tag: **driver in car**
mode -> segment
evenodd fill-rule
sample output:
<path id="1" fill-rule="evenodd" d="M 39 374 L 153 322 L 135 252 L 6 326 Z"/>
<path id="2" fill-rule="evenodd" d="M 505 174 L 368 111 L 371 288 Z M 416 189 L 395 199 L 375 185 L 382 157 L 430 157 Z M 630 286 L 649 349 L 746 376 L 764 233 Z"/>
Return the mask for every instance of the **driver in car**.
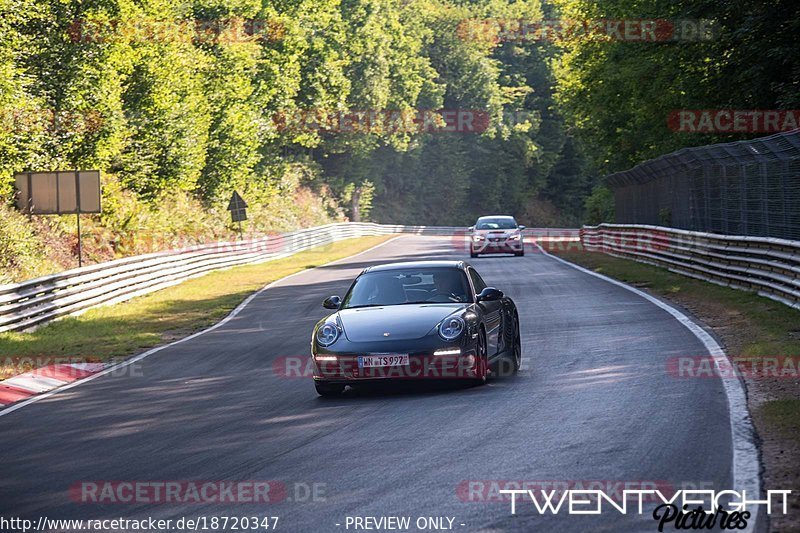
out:
<path id="1" fill-rule="evenodd" d="M 457 302 L 462 302 L 466 301 L 466 297 L 463 286 L 458 277 L 448 272 L 438 272 L 433 275 L 434 286 L 433 297 L 441 296 L 448 299 L 444 300 L 440 297 L 439 300 Z"/>

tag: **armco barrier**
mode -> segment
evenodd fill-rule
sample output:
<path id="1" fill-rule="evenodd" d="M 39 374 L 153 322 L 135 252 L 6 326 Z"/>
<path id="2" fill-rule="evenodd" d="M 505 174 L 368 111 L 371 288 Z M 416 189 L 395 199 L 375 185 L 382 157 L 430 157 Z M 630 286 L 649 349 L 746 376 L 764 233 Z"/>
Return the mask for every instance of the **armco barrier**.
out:
<path id="1" fill-rule="evenodd" d="M 752 291 L 800 310 L 800 241 L 763 237 L 756 237 L 695 232 L 658 226 L 602 224 L 595 227 L 585 227 L 580 230 L 581 241 L 585 250 L 603 252 L 613 256 L 626 258 L 666 268 L 676 273 L 735 288 Z"/>

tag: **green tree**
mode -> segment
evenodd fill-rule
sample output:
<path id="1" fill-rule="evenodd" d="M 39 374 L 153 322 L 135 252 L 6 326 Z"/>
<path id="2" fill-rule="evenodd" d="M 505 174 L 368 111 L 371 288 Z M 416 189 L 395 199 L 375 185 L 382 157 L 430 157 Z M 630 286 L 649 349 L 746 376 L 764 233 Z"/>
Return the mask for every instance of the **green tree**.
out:
<path id="1" fill-rule="evenodd" d="M 586 214 L 585 218 L 586 224 L 595 225 L 605 222 L 614 222 L 614 199 L 611 190 L 603 186 L 596 186 L 592 191 L 591 195 L 585 199 L 585 204 Z"/>

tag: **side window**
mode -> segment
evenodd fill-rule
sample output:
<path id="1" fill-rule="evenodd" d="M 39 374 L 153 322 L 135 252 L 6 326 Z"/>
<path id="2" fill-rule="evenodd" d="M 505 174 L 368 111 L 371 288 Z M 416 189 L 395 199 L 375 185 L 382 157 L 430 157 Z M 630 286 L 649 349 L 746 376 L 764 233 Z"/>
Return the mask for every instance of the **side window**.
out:
<path id="1" fill-rule="evenodd" d="M 487 287 L 487 285 L 473 268 L 469 268 L 468 271 L 476 294 L 480 293 L 483 289 Z"/>

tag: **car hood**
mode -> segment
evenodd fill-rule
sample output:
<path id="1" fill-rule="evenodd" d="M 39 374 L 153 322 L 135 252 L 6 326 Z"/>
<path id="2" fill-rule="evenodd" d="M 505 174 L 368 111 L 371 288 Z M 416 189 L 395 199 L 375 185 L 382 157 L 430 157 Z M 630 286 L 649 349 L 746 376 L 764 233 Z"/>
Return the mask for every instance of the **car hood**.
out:
<path id="1" fill-rule="evenodd" d="M 352 342 L 365 342 L 418 339 L 424 337 L 442 320 L 453 313 L 466 308 L 466 304 L 406 304 L 377 307 L 368 307 L 342 310 L 338 313 L 346 338 Z"/>
<path id="2" fill-rule="evenodd" d="M 473 234 L 480 235 L 485 237 L 489 236 L 494 237 L 508 237 L 512 235 L 521 233 L 520 229 L 509 229 L 507 230 L 475 230 Z"/>

